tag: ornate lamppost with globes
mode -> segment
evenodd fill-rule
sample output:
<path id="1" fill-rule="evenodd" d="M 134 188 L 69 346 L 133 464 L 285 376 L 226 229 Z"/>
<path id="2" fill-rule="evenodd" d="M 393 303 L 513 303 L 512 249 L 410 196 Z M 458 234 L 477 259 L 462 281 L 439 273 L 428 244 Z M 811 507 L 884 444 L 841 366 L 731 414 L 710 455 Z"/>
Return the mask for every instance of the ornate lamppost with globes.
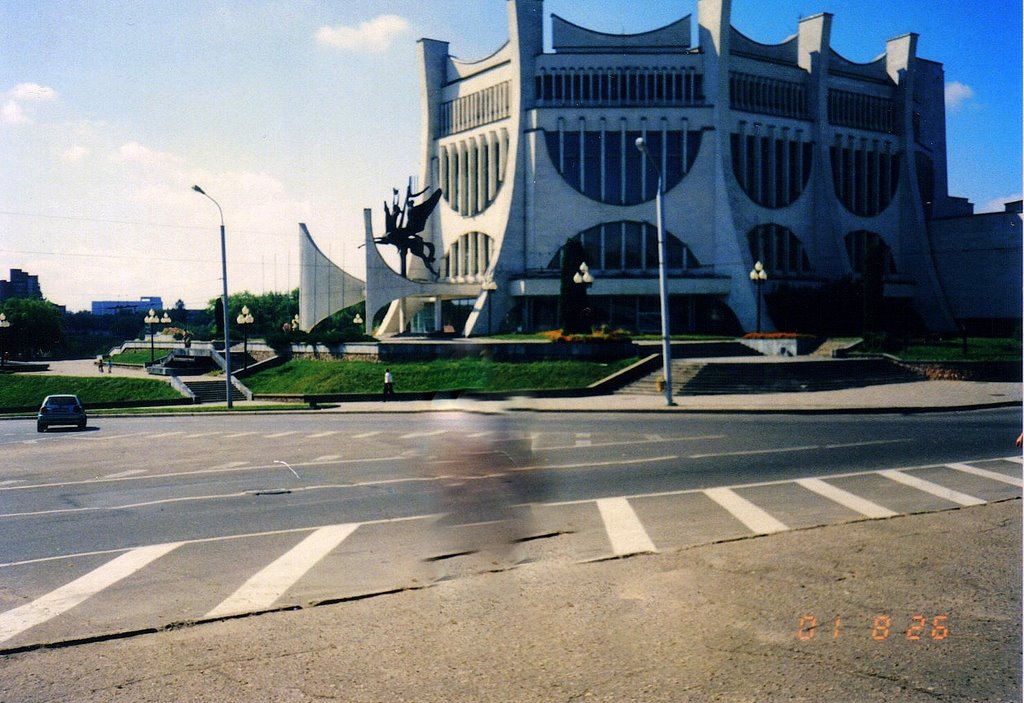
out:
<path id="1" fill-rule="evenodd" d="M 749 277 L 755 286 L 757 299 L 756 302 L 756 329 L 757 333 L 761 332 L 762 289 L 763 285 L 768 277 L 761 261 L 757 261 L 754 265 L 753 269 L 749 272 Z"/>
<path id="2" fill-rule="evenodd" d="M 241 312 L 236 318 L 236 322 L 243 329 L 244 342 L 243 346 L 244 370 L 247 370 L 249 357 L 247 349 L 248 333 L 249 326 L 254 323 L 254 318 L 247 306 L 243 305 Z"/>

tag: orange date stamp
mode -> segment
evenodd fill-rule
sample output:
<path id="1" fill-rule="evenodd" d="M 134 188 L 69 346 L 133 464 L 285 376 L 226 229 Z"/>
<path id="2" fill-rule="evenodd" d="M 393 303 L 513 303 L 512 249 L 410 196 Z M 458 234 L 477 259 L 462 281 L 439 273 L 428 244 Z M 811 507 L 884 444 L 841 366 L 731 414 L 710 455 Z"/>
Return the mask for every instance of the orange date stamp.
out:
<path id="1" fill-rule="evenodd" d="M 928 617 L 921 614 L 915 614 L 907 620 L 897 623 L 890 614 L 877 614 L 870 621 L 870 639 L 879 642 L 885 641 L 892 637 L 898 636 L 910 641 L 932 640 L 937 642 L 947 640 L 951 635 L 948 614 L 940 614 Z M 814 614 L 804 614 L 799 617 L 796 638 L 801 641 L 812 641 L 821 634 L 837 641 L 847 627 L 842 616 L 838 615 L 831 619 L 820 622 Z M 857 632 L 862 631 L 861 622 L 857 622 Z"/>

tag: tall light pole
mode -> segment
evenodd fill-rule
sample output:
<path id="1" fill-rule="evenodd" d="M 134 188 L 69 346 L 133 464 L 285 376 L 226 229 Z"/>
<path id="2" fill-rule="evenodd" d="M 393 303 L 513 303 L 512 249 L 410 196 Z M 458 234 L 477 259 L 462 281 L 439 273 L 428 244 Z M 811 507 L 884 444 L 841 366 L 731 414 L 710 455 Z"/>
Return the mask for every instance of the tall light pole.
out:
<path id="1" fill-rule="evenodd" d="M 757 297 L 756 304 L 756 329 L 757 333 L 761 332 L 762 288 L 768 277 L 761 261 L 757 261 L 752 269 L 749 273 L 750 280 L 754 283 Z"/>
<path id="2" fill-rule="evenodd" d="M 206 193 L 197 185 L 193 185 L 193 190 L 209 199 L 217 206 L 220 216 L 220 236 L 222 260 L 222 280 L 223 284 L 222 297 L 225 368 L 226 402 L 228 410 L 233 407 L 232 399 L 231 362 L 229 326 L 228 295 L 225 228 L 222 209 L 218 202 Z"/>
<path id="3" fill-rule="evenodd" d="M 667 267 L 666 244 L 664 230 L 664 179 L 660 168 L 649 152 L 643 137 L 638 137 L 635 142 L 637 149 L 646 156 L 654 168 L 658 176 L 656 203 L 656 210 L 659 268 L 659 288 L 661 315 L 662 349 L 663 359 L 663 374 L 665 382 L 665 399 L 668 406 L 676 405 L 672 398 L 671 356 L 670 332 L 667 281 Z"/>

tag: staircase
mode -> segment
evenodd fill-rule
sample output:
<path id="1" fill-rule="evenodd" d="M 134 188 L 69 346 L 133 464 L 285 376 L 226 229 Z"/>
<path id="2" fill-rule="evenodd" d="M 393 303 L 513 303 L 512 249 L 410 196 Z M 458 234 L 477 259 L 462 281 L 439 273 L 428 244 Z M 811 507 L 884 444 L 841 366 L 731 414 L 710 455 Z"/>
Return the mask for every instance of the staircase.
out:
<path id="1" fill-rule="evenodd" d="M 225 383 L 223 379 L 214 381 L 209 380 L 183 381 L 184 385 L 194 394 L 196 403 L 221 403 L 226 402 L 225 397 Z M 232 386 L 231 391 L 231 401 L 243 401 L 247 399 L 244 393 L 236 387 Z"/>

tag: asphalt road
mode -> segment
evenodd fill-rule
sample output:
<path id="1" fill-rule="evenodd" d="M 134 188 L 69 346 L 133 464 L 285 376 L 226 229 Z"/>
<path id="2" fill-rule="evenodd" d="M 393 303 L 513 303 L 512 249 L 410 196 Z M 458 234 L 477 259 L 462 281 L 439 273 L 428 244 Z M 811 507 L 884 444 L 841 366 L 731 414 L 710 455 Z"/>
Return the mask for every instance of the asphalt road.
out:
<path id="1" fill-rule="evenodd" d="M 0 423 L 0 647 L 8 650 L 84 639 L 416 586 L 525 562 L 583 561 L 680 548 L 871 517 L 933 511 L 1019 497 L 1019 462 L 1011 461 L 1018 408 L 928 415 L 732 416 L 661 416 L 451 412 L 407 415 L 222 415 L 93 419 L 88 430 L 37 433 L 31 420 Z"/>

